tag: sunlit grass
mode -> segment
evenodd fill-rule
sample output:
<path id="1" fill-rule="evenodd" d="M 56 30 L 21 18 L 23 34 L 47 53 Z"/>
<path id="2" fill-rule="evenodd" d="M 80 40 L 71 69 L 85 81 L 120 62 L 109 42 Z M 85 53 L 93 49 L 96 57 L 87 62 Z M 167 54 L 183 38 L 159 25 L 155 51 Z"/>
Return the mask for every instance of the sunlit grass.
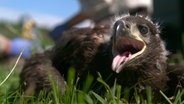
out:
<path id="1" fill-rule="evenodd" d="M 7 86 L 12 86 L 12 83 L 18 83 L 18 81 L 9 81 L 11 80 L 18 77 L 19 74 L 13 75 L 10 76 L 0 87 L 0 92 L 4 92 L 0 94 L 0 103 L 3 104 L 10 104 L 19 103 L 26 104 L 30 103 L 41 104 L 128 104 L 130 103 L 127 98 L 129 97 L 129 91 L 125 89 L 124 94 L 125 96 L 122 97 L 122 91 L 121 86 L 116 84 L 116 80 L 112 89 L 103 79 L 100 75 L 100 73 L 98 79 L 94 79 L 92 76 L 88 76 L 82 89 L 80 90 L 76 87 L 80 78 L 76 76 L 75 70 L 74 68 L 70 68 L 67 80 L 68 85 L 64 95 L 60 94 L 57 87 L 54 82 L 53 84 L 51 78 L 51 83 L 53 90 L 51 93 L 47 94 L 46 93 L 42 91 L 37 97 L 33 96 L 29 96 L 23 99 L 20 90 L 21 89 L 11 90 L 12 88 Z M 146 93 L 147 99 L 143 99 L 136 91 L 134 94 L 135 103 L 138 104 L 150 104 L 154 103 L 152 101 L 154 97 L 151 92 L 151 88 L 148 88 Z M 163 97 L 166 100 L 161 101 L 160 103 L 179 104 L 184 104 L 184 99 L 183 101 L 182 96 L 184 96 L 184 90 L 180 91 L 178 91 L 178 92 L 175 99 L 174 100 L 170 100 L 163 92 L 160 92 Z M 102 85 L 106 90 L 104 95 L 100 95 L 96 92 L 92 90 L 89 89 L 92 84 L 93 84 L 92 81 L 95 80 L 101 83 Z M 4 90 L 5 86 L 7 87 L 6 91 Z"/>

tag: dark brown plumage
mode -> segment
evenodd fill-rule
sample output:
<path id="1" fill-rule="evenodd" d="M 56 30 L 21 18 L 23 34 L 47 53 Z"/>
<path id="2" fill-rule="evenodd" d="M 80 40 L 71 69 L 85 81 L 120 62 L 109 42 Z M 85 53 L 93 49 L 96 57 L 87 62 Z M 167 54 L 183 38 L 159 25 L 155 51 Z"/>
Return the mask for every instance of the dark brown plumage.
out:
<path id="1" fill-rule="evenodd" d="M 53 81 L 54 83 L 54 84 L 58 85 L 58 88 L 61 92 L 63 95 L 66 87 L 66 84 L 64 80 L 58 70 L 56 70 L 56 68 L 52 66 L 52 63 L 50 59 L 50 51 L 45 51 L 47 52 L 41 53 L 36 54 L 30 58 L 26 60 L 26 63 L 25 63 L 22 71 L 20 75 L 20 82 L 22 86 L 20 87 L 24 90 L 25 90 L 23 94 L 25 97 L 34 94 L 38 95 L 36 94 L 42 90 L 48 92 L 52 91 L 51 82 L 49 81 Z"/>
<path id="2" fill-rule="evenodd" d="M 60 72 L 61 73 L 66 75 L 67 72 L 69 67 L 74 66 L 79 76 L 83 77 L 85 75 L 90 74 L 97 75 L 97 71 L 108 75 L 113 72 L 110 69 L 112 57 L 111 54 L 111 48 L 109 47 L 110 31 L 108 27 L 98 26 L 94 28 L 74 29 L 64 33 L 61 39 L 56 45 L 53 50 L 53 56 L 52 60 L 53 64 Z"/>
<path id="3" fill-rule="evenodd" d="M 46 90 L 48 93 L 47 89 L 51 89 L 51 86 L 49 84 L 47 74 L 44 73 L 48 71 L 53 71 L 53 76 L 57 77 L 60 73 L 61 75 L 59 78 L 60 85 L 64 84 L 62 80 L 62 76 L 66 80 L 67 76 L 66 76 L 69 68 L 73 66 L 76 70 L 78 76 L 80 77 L 79 86 L 82 86 L 86 76 L 90 74 L 94 76 L 96 80 L 97 76 L 97 72 L 104 73 L 103 78 L 105 79 L 114 73 L 111 69 L 112 58 L 111 53 L 111 47 L 109 47 L 110 31 L 109 27 L 97 26 L 95 28 L 73 29 L 72 29 L 68 31 L 63 34 L 61 39 L 51 51 L 40 54 L 33 55 L 32 57 L 27 60 L 25 64 L 21 73 L 20 79 L 22 79 L 20 83 L 22 84 L 22 83 L 26 82 L 28 86 L 25 86 L 25 92 L 32 92 L 27 90 L 32 87 L 34 82 L 38 82 L 36 86 L 36 88 L 39 84 L 38 90 L 34 92 L 36 92 L 37 93 L 45 88 L 44 83 L 47 83 Z M 62 87 L 66 86 L 64 85 L 59 87 L 62 91 Z M 113 83 L 113 77 L 108 80 L 112 80 L 111 82 Z M 98 86 L 100 84 L 95 84 L 94 87 Z M 34 90 L 36 89 L 32 89 L 32 91 Z"/>
<path id="4" fill-rule="evenodd" d="M 51 51 L 51 52 L 40 54 L 35 55 L 29 59 L 24 66 L 23 70 L 21 74 L 21 83 L 26 82 L 28 86 L 26 86 L 25 92 L 29 92 L 28 90 L 32 84 L 38 82 L 37 86 L 41 86 L 42 90 L 45 88 L 44 83 L 48 83 L 47 79 L 47 75 L 43 72 L 52 71 L 54 76 L 59 79 L 58 80 L 61 90 L 64 90 L 66 86 L 62 77 L 66 80 L 66 77 L 68 70 L 71 66 L 75 67 L 77 73 L 80 78 L 79 83 L 82 83 L 87 75 L 89 74 L 93 75 L 96 80 L 97 77 L 97 71 L 101 73 L 103 79 L 109 79 L 104 81 L 112 87 L 115 78 L 117 78 L 117 83 L 121 85 L 123 89 L 126 88 L 130 88 L 134 86 L 138 91 L 140 93 L 144 94 L 147 87 L 151 87 L 154 92 L 155 96 L 159 95 L 159 90 L 165 91 L 174 91 L 175 89 L 170 86 L 172 81 L 175 76 L 181 76 L 176 78 L 178 82 L 172 86 L 176 86 L 180 81 L 180 77 L 183 81 L 183 74 L 174 71 L 175 67 L 172 72 L 168 67 L 167 60 L 167 52 L 164 45 L 163 41 L 160 39 L 158 26 L 148 19 L 144 17 L 140 16 L 124 16 L 114 21 L 113 28 L 102 26 L 95 26 L 94 28 L 72 29 L 64 33 L 60 40 L 56 45 Z M 180 67 L 180 72 L 184 73 L 181 68 Z M 44 81 L 40 81 L 40 75 L 43 80 Z M 169 92 L 171 96 L 174 92 Z M 110 79 L 107 78 L 111 75 Z M 43 69 L 44 71 L 38 71 Z M 47 86 L 48 88 L 52 86 Z"/>

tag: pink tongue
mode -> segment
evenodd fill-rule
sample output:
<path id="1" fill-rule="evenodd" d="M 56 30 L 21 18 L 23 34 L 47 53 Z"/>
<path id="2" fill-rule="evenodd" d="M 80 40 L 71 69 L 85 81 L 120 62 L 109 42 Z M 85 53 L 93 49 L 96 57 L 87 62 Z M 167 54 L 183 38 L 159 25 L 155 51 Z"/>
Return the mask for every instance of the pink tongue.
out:
<path id="1" fill-rule="evenodd" d="M 126 52 L 124 53 L 122 54 L 124 55 L 118 55 L 114 57 L 112 64 L 112 70 L 116 72 L 117 73 L 118 73 L 122 70 L 118 68 L 120 67 L 119 66 L 124 63 L 129 56 L 131 56 L 131 53 L 130 52 Z"/>

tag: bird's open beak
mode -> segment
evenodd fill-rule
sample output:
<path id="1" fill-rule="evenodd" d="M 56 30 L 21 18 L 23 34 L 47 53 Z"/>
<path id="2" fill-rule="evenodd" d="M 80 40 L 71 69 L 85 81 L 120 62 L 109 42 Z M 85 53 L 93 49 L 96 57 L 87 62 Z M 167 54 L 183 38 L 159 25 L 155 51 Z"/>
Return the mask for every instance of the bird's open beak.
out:
<path id="1" fill-rule="evenodd" d="M 114 56 L 112 64 L 112 70 L 118 73 L 129 63 L 139 56 L 144 52 L 146 48 L 146 44 L 145 43 L 140 37 L 139 32 L 134 32 L 136 33 L 131 32 L 131 26 L 123 21 L 118 21 L 114 24 L 112 37 L 113 49 L 113 54 Z"/>

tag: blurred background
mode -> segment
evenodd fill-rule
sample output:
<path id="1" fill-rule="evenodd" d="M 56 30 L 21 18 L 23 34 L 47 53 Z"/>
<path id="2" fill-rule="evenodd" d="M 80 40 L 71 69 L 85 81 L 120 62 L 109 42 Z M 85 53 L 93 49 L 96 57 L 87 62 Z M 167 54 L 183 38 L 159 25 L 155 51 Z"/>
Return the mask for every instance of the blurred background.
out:
<path id="1" fill-rule="evenodd" d="M 80 10 L 80 6 L 78 1 L 76 0 L 66 0 L 68 1 L 57 0 L 51 1 L 53 0 L 43 0 L 35 1 L 17 0 L 0 0 L 0 20 L 3 21 L 17 22 L 21 19 L 28 18 L 28 17 L 34 19 L 37 23 L 40 26 L 44 27 L 51 28 L 57 24 L 65 20 L 73 15 Z"/>
<path id="2" fill-rule="evenodd" d="M 166 41 L 167 50 L 168 48 L 170 52 L 173 53 L 181 52 L 183 55 L 184 49 L 184 15 L 183 8 L 184 10 L 183 4 L 184 6 L 184 1 L 182 0 L 154 0 L 154 4 L 153 2 L 154 7 L 153 18 L 157 18 L 161 24 L 162 35 L 161 33 L 162 38 Z"/>

